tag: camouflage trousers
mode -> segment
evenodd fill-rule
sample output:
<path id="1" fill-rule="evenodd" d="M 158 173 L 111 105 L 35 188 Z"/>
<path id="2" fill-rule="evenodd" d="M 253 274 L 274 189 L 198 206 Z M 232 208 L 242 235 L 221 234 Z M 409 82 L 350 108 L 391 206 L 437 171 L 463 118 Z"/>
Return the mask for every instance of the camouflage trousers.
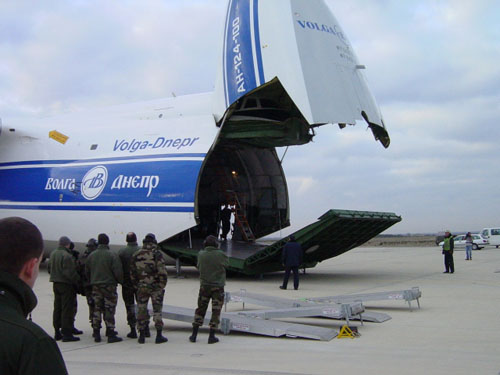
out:
<path id="1" fill-rule="evenodd" d="M 92 286 L 85 286 L 84 289 L 84 291 L 89 309 L 89 322 L 92 323 L 94 314 L 95 307 L 95 303 L 92 294 Z"/>
<path id="2" fill-rule="evenodd" d="M 217 329 L 219 325 L 220 321 L 220 316 L 222 308 L 224 301 L 224 287 L 208 286 L 201 285 L 199 290 L 198 301 L 198 306 L 195 312 L 193 326 L 203 326 L 204 318 L 211 298 L 212 301 L 212 310 L 211 319 L 209 323 L 209 328 Z"/>
<path id="3" fill-rule="evenodd" d="M 101 320 L 103 316 L 106 328 L 111 329 L 115 329 L 115 314 L 118 297 L 116 285 L 92 285 L 92 297 L 95 303 L 93 319 L 92 320 L 92 325 L 93 329 L 101 329 Z"/>
<path id="4" fill-rule="evenodd" d="M 156 289 L 149 287 L 139 287 L 136 294 L 137 300 L 137 324 L 139 330 L 144 330 L 149 324 L 149 319 L 150 317 L 148 313 L 147 307 L 149 299 L 151 299 L 153 310 L 153 319 L 155 324 L 155 328 L 159 330 L 163 328 L 162 312 L 165 289 Z"/>
<path id="5" fill-rule="evenodd" d="M 126 308 L 127 316 L 127 322 L 130 327 L 135 327 L 137 322 L 136 315 L 135 306 L 136 296 L 134 288 L 131 286 L 126 285 L 122 285 L 122 297 Z"/>

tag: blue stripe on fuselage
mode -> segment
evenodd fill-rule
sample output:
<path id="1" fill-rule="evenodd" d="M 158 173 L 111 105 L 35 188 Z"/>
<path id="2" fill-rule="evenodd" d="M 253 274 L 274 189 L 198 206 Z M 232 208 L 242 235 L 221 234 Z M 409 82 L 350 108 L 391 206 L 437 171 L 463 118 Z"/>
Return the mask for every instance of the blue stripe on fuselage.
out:
<path id="1" fill-rule="evenodd" d="M 140 160 L 136 157 L 103 159 L 68 161 L 30 161 L 22 163 L 0 163 L 0 203 L 11 208 L 21 208 L 15 203 L 28 206 L 32 209 L 57 209 L 96 210 L 96 205 L 102 202 L 104 210 L 157 211 L 173 211 L 192 212 L 194 208 L 185 206 L 190 203 L 194 205 L 196 185 L 203 159 L 196 160 L 170 159 L 160 159 L 154 155 L 152 160 Z M 55 204 L 60 203 L 61 207 L 44 207 L 44 204 Z M 79 203 L 78 207 L 71 208 L 71 203 Z M 81 204 L 92 202 L 92 205 L 82 207 Z M 160 203 L 171 203 L 167 208 Z M 122 207 L 111 207 L 112 203 Z"/>
<path id="2" fill-rule="evenodd" d="M 38 205 L 35 204 L 31 205 L 27 204 L 13 205 L 4 205 L 0 204 L 0 209 L 15 210 L 32 210 L 55 211 L 97 211 L 124 212 L 194 212 L 194 207 L 173 206 L 171 207 L 165 206 L 161 207 L 157 206 L 85 206 L 60 206 Z"/>
<path id="3" fill-rule="evenodd" d="M 183 153 L 179 154 L 169 154 L 147 155 L 129 156 L 121 157 L 99 158 L 76 160 L 77 159 L 69 160 L 34 160 L 0 163 L 0 168 L 4 167 L 15 166 L 38 165 L 69 164 L 78 162 L 83 163 L 98 163 L 122 161 L 146 160 L 150 159 L 171 158 L 203 158 L 207 155 L 203 153 Z"/>
<path id="4" fill-rule="evenodd" d="M 229 6 L 226 25 L 223 62 L 224 66 L 224 85 L 225 91 L 226 107 L 233 103 L 242 96 L 256 88 L 258 83 L 264 83 L 264 77 L 260 47 L 260 39 L 258 23 L 258 1 L 240 0 L 232 0 Z M 254 61 L 253 48 L 256 50 L 256 67 Z M 253 25 L 251 23 L 251 11 L 254 19 Z M 252 39 L 252 29 L 253 27 L 254 39 Z"/>

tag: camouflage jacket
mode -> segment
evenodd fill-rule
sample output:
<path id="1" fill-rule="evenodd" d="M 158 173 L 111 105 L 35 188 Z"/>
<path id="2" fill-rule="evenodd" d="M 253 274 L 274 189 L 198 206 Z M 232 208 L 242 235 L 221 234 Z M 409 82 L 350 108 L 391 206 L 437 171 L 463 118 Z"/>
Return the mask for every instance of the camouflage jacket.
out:
<path id="1" fill-rule="evenodd" d="M 135 288 L 146 287 L 150 287 L 154 289 L 164 289 L 167 283 L 167 277 L 166 262 L 164 256 L 157 248 L 155 244 L 146 243 L 140 250 L 133 254 L 130 265 L 130 276 L 132 284 Z"/>

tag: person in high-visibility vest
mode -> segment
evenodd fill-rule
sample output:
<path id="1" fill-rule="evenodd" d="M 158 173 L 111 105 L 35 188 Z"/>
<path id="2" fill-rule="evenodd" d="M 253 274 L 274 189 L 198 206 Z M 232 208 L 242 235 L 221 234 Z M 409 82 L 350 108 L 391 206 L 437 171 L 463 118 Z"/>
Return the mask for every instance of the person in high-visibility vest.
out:
<path id="1" fill-rule="evenodd" d="M 454 262 L 453 258 L 454 242 L 453 237 L 450 232 L 451 231 L 446 231 L 445 234 L 443 245 L 443 249 L 442 253 L 444 256 L 444 261 L 445 269 L 444 273 L 454 273 Z"/>

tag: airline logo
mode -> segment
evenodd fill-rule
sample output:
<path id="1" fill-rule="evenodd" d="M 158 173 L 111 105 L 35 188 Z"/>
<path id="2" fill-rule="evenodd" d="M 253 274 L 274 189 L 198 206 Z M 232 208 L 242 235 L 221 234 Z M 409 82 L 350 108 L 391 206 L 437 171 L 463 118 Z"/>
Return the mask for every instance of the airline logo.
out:
<path id="1" fill-rule="evenodd" d="M 92 168 L 85 174 L 80 184 L 75 178 L 55 178 L 51 177 L 47 179 L 45 186 L 45 190 L 55 190 L 62 191 L 66 190 L 75 193 L 80 193 L 87 200 L 94 200 L 100 196 L 106 187 L 109 175 L 108 169 L 104 166 L 100 165 Z M 147 198 L 149 198 L 154 190 L 160 185 L 160 176 L 156 175 L 127 175 L 121 174 L 114 178 L 110 185 L 110 190 L 115 190 L 130 189 L 134 190 L 143 189 Z"/>
<path id="2" fill-rule="evenodd" d="M 107 182 L 108 174 L 106 167 L 102 166 L 96 166 L 86 173 L 82 180 L 81 191 L 83 197 L 88 200 L 93 200 L 99 196 L 105 187 Z"/>
<path id="3" fill-rule="evenodd" d="M 159 137 L 152 141 L 135 139 L 129 140 L 125 139 L 115 140 L 113 151 L 126 151 L 132 153 L 136 152 L 137 150 L 154 149 L 163 149 L 174 148 L 178 150 L 182 148 L 188 147 L 192 147 L 195 142 L 200 139 L 199 137 L 171 138 Z"/>
<path id="4" fill-rule="evenodd" d="M 302 20 L 297 20 L 298 25 L 304 30 L 308 30 L 327 33 L 335 36 L 339 38 L 345 45 L 349 46 L 349 42 L 338 25 L 331 26 L 312 21 Z"/>

